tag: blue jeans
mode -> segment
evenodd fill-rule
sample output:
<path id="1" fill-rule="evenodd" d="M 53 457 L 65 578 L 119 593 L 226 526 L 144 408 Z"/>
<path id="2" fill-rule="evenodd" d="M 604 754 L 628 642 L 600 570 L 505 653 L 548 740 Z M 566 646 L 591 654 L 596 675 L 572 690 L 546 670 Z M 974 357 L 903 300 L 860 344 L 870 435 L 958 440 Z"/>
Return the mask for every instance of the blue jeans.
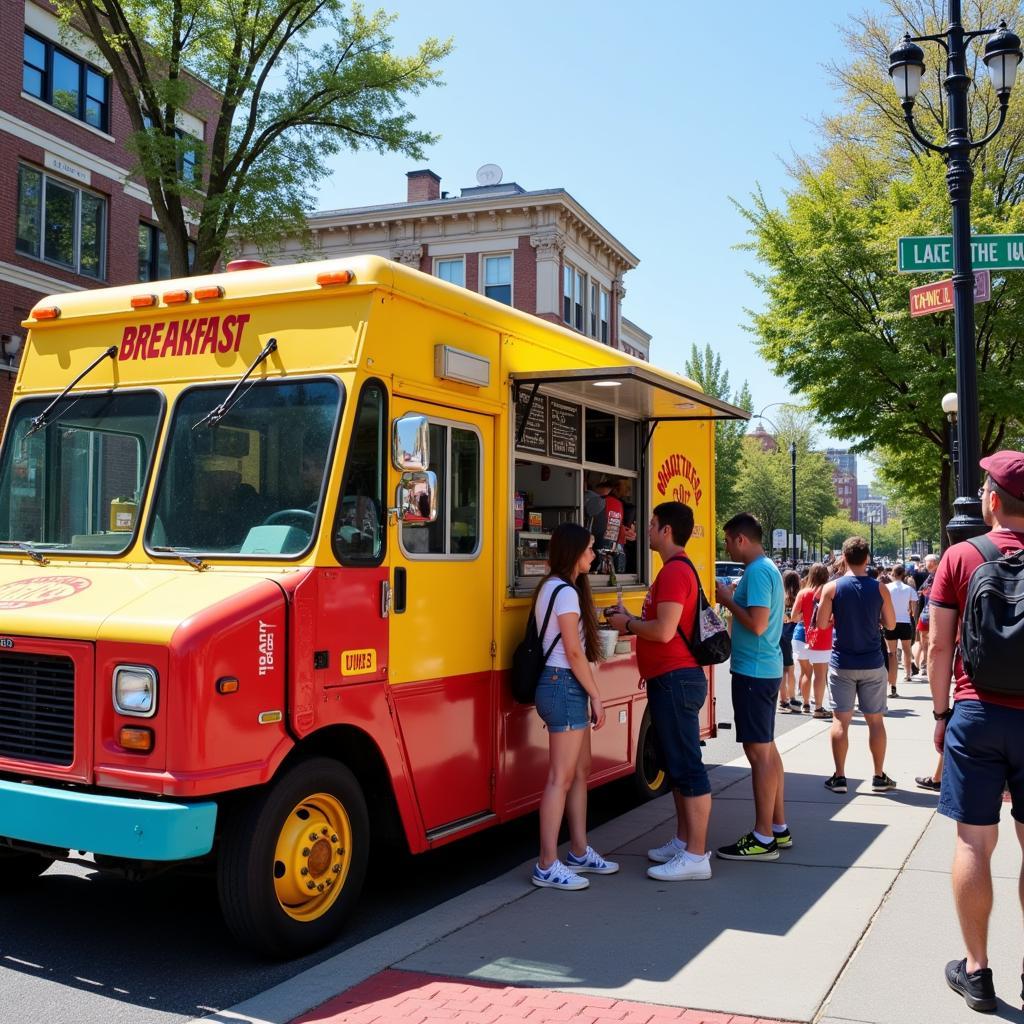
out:
<path id="1" fill-rule="evenodd" d="M 710 782 L 701 755 L 699 713 L 707 698 L 707 680 L 701 668 L 681 668 L 647 680 L 646 686 L 652 721 L 658 738 L 664 766 L 676 790 L 684 797 L 697 797 L 711 793 Z"/>
<path id="2" fill-rule="evenodd" d="M 551 733 L 583 729 L 591 724 L 588 695 L 569 668 L 548 667 L 543 670 L 536 689 L 535 702 L 538 713 Z"/>

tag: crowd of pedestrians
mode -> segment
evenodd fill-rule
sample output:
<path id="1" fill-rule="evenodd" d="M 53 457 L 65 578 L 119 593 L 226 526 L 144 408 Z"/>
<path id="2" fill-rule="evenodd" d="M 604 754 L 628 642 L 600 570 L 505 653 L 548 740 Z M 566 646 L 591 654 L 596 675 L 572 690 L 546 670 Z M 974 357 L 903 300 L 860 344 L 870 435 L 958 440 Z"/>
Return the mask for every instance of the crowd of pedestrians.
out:
<path id="1" fill-rule="evenodd" d="M 987 475 L 980 496 L 988 534 L 917 562 L 880 574 L 870 563 L 869 543 L 862 537 L 847 538 L 840 558 L 812 565 L 803 577 L 779 569 L 764 551 L 761 523 L 751 514 L 736 515 L 724 525 L 725 547 L 745 571 L 735 588 L 718 581 L 714 598 L 731 616 L 731 680 L 735 735 L 750 765 L 754 818 L 750 830 L 714 853 L 728 860 L 774 860 L 795 841 L 786 820 L 784 766 L 773 736 L 777 714 L 808 713 L 829 720 L 833 770 L 823 785 L 833 793 L 845 794 L 850 725 L 856 708 L 866 721 L 874 793 L 891 792 L 898 784 L 885 772 L 887 700 L 898 697 L 897 666 L 901 661 L 905 679 L 927 678 L 932 696 L 938 766 L 915 783 L 939 794 L 938 812 L 957 822 L 952 886 L 967 955 L 946 965 L 945 982 L 975 1010 L 992 1011 L 997 1005 L 986 945 L 993 900 L 991 863 L 1004 796 L 1008 793 L 1019 842 L 1024 850 L 1024 648 L 1024 452 L 1000 452 L 980 462 Z M 695 652 L 706 603 L 696 569 L 684 550 L 695 526 L 691 508 L 675 501 L 655 507 L 648 529 L 650 546 L 663 562 L 638 617 L 617 606 L 606 619 L 620 634 L 635 635 L 639 671 L 646 681 L 650 714 L 675 799 L 675 833 L 649 852 L 651 878 L 663 881 L 709 880 L 713 874 L 707 841 L 712 789 L 701 757 L 699 714 L 708 694 L 705 673 Z M 564 524 L 551 536 L 551 573 L 538 588 L 534 612 L 540 632 L 545 607 L 555 611 L 544 640 L 563 645 L 563 654 L 546 668 L 536 703 L 551 735 L 551 769 L 541 811 L 541 855 L 532 875 L 535 885 L 568 889 L 586 888 L 585 873 L 613 873 L 619 869 L 586 844 L 586 782 L 590 759 L 589 728 L 602 726 L 604 715 L 591 667 L 596 624 L 586 580 L 593 556 L 593 538 L 585 529 Z M 565 865 L 558 861 L 555 847 L 563 813 L 569 820 L 570 848 Z"/>

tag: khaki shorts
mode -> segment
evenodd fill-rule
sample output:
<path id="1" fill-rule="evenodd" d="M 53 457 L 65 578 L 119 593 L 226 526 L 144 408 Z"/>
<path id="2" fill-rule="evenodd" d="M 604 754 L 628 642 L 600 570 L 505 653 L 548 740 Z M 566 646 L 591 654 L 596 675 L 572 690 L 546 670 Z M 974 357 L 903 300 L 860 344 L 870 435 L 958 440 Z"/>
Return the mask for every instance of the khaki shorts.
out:
<path id="1" fill-rule="evenodd" d="M 885 667 L 866 669 L 830 669 L 828 680 L 829 699 L 832 710 L 836 712 L 853 712 L 855 699 L 857 706 L 862 714 L 883 714 L 887 709 L 888 676 Z"/>

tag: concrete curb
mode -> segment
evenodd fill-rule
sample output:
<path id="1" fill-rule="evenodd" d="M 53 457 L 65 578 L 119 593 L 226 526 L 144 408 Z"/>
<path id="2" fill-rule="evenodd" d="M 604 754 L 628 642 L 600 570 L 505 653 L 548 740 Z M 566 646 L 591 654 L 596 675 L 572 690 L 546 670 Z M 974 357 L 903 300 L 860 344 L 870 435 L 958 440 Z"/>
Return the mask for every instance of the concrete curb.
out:
<path id="1" fill-rule="evenodd" d="M 254 997 L 197 1020 L 211 1024 L 287 1024 L 296 1017 L 367 978 L 410 957 L 448 935 L 509 904 L 538 891 L 528 882 L 532 859 L 501 876 L 363 942 Z M 591 835 L 598 849 L 613 850 L 674 819 L 673 803 L 661 799 L 642 805 L 592 831 Z M 715 795 L 749 778 L 747 763 L 741 752 L 738 758 L 708 770 Z M 810 720 L 785 733 L 777 741 L 781 753 L 792 750 L 827 729 L 830 723 Z"/>

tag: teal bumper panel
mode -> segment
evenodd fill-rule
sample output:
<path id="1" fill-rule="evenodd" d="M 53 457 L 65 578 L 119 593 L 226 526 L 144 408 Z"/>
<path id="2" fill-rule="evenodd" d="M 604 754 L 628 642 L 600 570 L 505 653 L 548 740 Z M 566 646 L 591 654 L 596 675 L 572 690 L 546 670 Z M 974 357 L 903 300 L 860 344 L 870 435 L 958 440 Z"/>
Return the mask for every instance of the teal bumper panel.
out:
<path id="1" fill-rule="evenodd" d="M 185 803 L 114 796 L 0 781 L 0 835 L 37 844 L 142 860 L 173 861 L 204 855 L 212 849 L 218 805 L 212 801 Z"/>

